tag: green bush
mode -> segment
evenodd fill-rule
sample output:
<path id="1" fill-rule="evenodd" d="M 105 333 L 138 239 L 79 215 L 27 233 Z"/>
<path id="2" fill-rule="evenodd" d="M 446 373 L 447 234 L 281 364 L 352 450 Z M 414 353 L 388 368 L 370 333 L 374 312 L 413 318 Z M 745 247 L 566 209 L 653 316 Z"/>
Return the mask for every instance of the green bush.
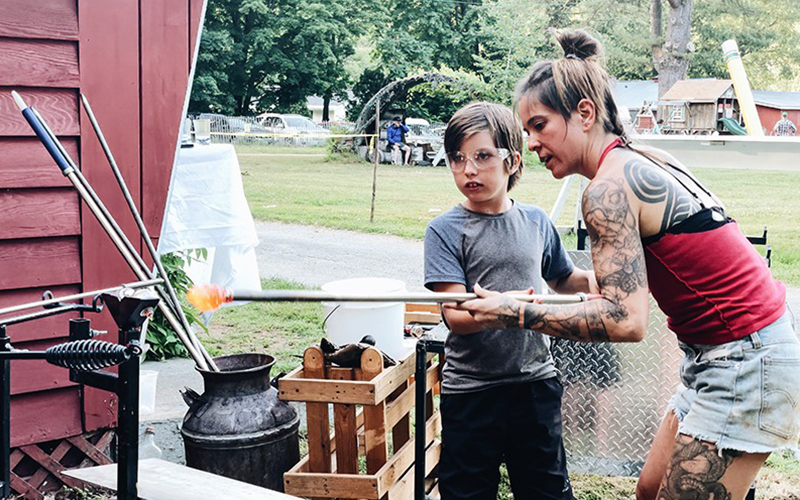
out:
<path id="1" fill-rule="evenodd" d="M 207 249 L 197 249 L 184 252 L 167 253 L 161 256 L 161 262 L 180 302 L 185 315 L 190 326 L 199 326 L 204 332 L 208 332 L 207 328 L 201 318 L 199 311 L 189 304 L 186 300 L 186 293 L 193 283 L 186 273 L 184 269 L 192 260 L 204 261 L 207 257 Z M 188 357 L 188 352 L 175 332 L 160 310 L 156 309 L 152 320 L 149 324 L 146 337 L 149 348 L 146 355 L 147 360 L 162 360 L 177 357 Z"/>

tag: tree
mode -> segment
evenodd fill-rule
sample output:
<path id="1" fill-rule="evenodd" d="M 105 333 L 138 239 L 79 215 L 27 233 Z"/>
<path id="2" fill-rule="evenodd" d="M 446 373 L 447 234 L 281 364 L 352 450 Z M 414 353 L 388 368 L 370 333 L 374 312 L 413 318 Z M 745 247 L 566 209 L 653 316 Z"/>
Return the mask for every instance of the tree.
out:
<path id="1" fill-rule="evenodd" d="M 332 97 L 344 95 L 349 83 L 343 62 L 353 53 L 356 39 L 366 28 L 366 20 L 372 0 L 365 3 L 351 0 L 209 0 L 196 75 L 197 86 L 191 97 L 191 109 L 195 111 L 208 110 L 230 114 L 245 115 L 264 110 L 286 111 L 304 109 L 307 95 L 322 95 L 328 104 Z"/>
<path id="2" fill-rule="evenodd" d="M 694 45 L 691 41 L 691 28 L 693 0 L 667 0 L 668 9 L 667 22 L 667 29 L 663 44 L 660 43 L 663 33 L 662 0 L 652 0 L 650 25 L 653 40 L 652 53 L 653 63 L 658 75 L 658 94 L 660 99 L 677 81 L 685 78 L 689 65 L 688 53 L 694 49 Z"/>
<path id="3" fill-rule="evenodd" d="M 446 67 L 456 70 L 462 69 L 471 71 L 476 69 L 473 57 L 480 52 L 483 35 L 481 27 L 485 20 L 481 6 L 483 0 L 456 1 L 444 0 L 408 0 L 401 2 L 384 2 L 387 28 L 376 35 L 376 54 L 380 64 L 386 68 L 387 75 L 393 79 L 402 78 L 420 70 L 429 71 L 435 68 Z"/>
<path id="4" fill-rule="evenodd" d="M 800 90 L 800 35 L 795 26 L 800 16 L 800 2 L 792 0 L 705 0 L 696 4 L 693 22 L 693 40 L 698 48 L 692 56 L 689 77 L 694 78 L 731 78 L 722 58 L 721 43 L 732 38 L 737 41 L 750 82 L 754 89 L 792 91 Z"/>

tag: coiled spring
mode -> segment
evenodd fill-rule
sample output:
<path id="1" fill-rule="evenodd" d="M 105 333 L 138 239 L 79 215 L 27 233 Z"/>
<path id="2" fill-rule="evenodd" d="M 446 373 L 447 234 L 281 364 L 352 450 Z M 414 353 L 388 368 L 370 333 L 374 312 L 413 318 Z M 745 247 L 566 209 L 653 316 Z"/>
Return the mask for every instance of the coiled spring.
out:
<path id="1" fill-rule="evenodd" d="M 130 359 L 131 355 L 136 354 L 136 346 L 125 346 L 97 340 L 79 340 L 61 344 L 48 348 L 45 352 L 45 358 L 49 363 L 66 368 L 82 371 L 92 371 L 116 365 Z"/>

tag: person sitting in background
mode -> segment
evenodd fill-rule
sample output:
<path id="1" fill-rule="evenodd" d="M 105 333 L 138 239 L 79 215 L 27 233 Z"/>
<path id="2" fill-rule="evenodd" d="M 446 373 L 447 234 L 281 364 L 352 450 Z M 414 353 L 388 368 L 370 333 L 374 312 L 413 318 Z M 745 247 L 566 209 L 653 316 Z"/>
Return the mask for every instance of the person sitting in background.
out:
<path id="1" fill-rule="evenodd" d="M 403 134 L 409 132 L 409 128 L 402 123 L 402 120 L 400 116 L 394 118 L 393 123 L 388 127 L 386 135 L 388 145 L 392 152 L 392 163 L 399 164 L 401 163 L 398 156 L 401 150 L 405 151 L 405 158 L 402 163 L 403 165 L 408 164 L 412 148 L 403 142 Z"/>
<path id="2" fill-rule="evenodd" d="M 796 136 L 797 129 L 795 125 L 792 121 L 788 119 L 788 113 L 784 111 L 782 113 L 782 119 L 777 122 L 774 127 L 772 133 L 773 136 Z"/>

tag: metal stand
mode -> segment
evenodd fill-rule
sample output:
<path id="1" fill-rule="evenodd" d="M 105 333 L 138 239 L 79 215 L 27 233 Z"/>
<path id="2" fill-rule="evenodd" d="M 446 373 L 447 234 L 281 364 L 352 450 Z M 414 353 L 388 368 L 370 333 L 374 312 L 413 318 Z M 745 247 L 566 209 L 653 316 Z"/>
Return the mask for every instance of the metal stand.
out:
<path id="1" fill-rule="evenodd" d="M 1 469 L 0 499 L 10 498 L 10 398 L 9 362 L 13 359 L 41 359 L 70 370 L 69 378 L 73 382 L 115 393 L 119 399 L 117 449 L 117 500 L 137 500 L 139 380 L 139 356 L 142 351 L 138 343 L 141 327 L 148 314 L 160 302 L 153 294 L 142 296 L 102 294 L 103 302 L 107 305 L 119 328 L 119 344 L 92 340 L 94 333 L 87 318 L 71 319 L 69 323 L 69 342 L 38 352 L 13 349 L 6 333 L 6 325 L 19 323 L 62 312 L 83 308 L 97 312 L 102 309 L 96 298 L 92 306 L 70 305 L 58 305 L 49 310 L 8 319 L 0 323 L 0 376 L 2 431 L 0 438 L 0 464 Z M 115 365 L 119 365 L 119 375 L 100 370 Z"/>
<path id="2" fill-rule="evenodd" d="M 6 357 L 0 356 L 0 389 L 2 392 L 2 402 L 0 402 L 0 420 L 2 423 L 2 434 L 0 437 L 0 475 L 0 498 L 6 499 L 11 495 L 10 484 L 10 378 L 9 361 Z M 5 325 L 0 325 L 0 353 L 7 352 L 10 348 L 10 340 L 6 333 L 6 329 Z"/>
<path id="3" fill-rule="evenodd" d="M 426 500 L 425 483 L 425 456 L 426 394 L 427 356 L 428 352 L 444 354 L 444 342 L 437 340 L 419 339 L 416 345 L 415 384 L 415 457 L 414 480 L 414 500 Z"/>

